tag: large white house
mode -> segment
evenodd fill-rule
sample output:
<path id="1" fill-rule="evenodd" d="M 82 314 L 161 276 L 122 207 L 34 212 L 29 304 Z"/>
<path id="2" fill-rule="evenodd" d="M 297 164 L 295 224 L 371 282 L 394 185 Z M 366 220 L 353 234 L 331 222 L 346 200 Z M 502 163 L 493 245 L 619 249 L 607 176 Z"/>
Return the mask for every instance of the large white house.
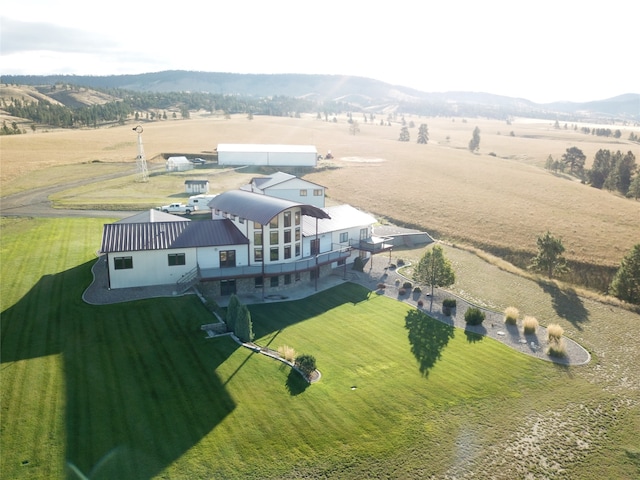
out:
<path id="1" fill-rule="evenodd" d="M 321 208 L 325 206 L 325 187 L 284 172 L 277 172 L 269 176 L 252 178 L 249 184 L 240 187 L 240 189 L 270 196 L 313 205 Z"/>
<path id="2" fill-rule="evenodd" d="M 368 258 L 371 254 L 389 250 L 392 244 L 373 236 L 372 229 L 375 218 L 348 205 L 325 208 L 244 190 L 233 190 L 218 195 L 210 201 L 212 219 L 188 222 L 140 217 L 138 223 L 124 221 L 104 225 L 101 251 L 107 257 L 109 288 L 125 288 L 141 286 L 176 284 L 177 288 L 197 282 L 208 282 L 221 296 L 236 293 L 271 292 L 294 287 L 297 282 L 310 281 L 330 273 L 336 267 L 352 263 L 358 256 Z"/>

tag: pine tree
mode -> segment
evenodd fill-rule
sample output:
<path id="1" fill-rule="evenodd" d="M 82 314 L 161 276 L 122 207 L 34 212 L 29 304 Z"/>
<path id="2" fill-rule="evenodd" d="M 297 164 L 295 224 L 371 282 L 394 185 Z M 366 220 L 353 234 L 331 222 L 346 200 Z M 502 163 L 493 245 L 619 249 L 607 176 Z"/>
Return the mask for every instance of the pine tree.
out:
<path id="1" fill-rule="evenodd" d="M 560 238 L 556 238 L 548 231 L 537 239 L 538 253 L 532 262 L 531 267 L 534 270 L 546 273 L 549 278 L 553 278 L 554 274 L 561 273 L 567 270 L 566 261 L 563 255 L 565 249 Z"/>
<path id="2" fill-rule="evenodd" d="M 475 152 L 479 149 L 480 141 L 480 131 L 479 127 L 476 126 L 474 130 L 472 135 L 472 139 L 469 142 L 469 143 L 468 147 L 471 152 Z"/>
<path id="3" fill-rule="evenodd" d="M 399 137 L 399 141 L 404 142 L 409 142 L 410 140 L 410 136 L 409 131 L 407 126 L 403 126 L 401 129 L 400 135 Z"/>
<path id="4" fill-rule="evenodd" d="M 419 128 L 417 142 L 419 144 L 427 144 L 429 139 L 428 127 L 427 124 L 421 124 Z"/>

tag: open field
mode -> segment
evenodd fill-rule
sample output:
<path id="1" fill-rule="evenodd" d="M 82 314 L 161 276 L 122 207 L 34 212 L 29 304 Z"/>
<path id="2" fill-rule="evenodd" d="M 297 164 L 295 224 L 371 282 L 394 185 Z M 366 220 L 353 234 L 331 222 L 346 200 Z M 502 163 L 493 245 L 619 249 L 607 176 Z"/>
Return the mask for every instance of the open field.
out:
<path id="1" fill-rule="evenodd" d="M 588 366 L 563 368 L 519 354 L 490 339 L 468 341 L 463 332 L 428 318 L 407 305 L 349 284 L 298 302 L 250 306 L 258 343 L 275 348 L 284 344 L 315 356 L 323 376 L 319 383 L 308 386 L 279 363 L 241 348 L 227 338 L 206 340 L 198 327 L 212 318 L 195 296 L 159 299 L 99 307 L 85 305 L 79 297 L 88 283 L 103 219 L 24 219 L 2 219 L 1 305 L 2 337 L 1 445 L 3 478 L 65 478 L 66 461 L 91 478 L 340 478 L 528 478 L 633 479 L 640 473 L 640 372 L 640 342 L 636 333 L 640 315 L 559 292 L 546 291 L 537 284 L 487 264 L 468 252 L 445 246 L 458 275 L 456 291 L 481 298 L 489 306 L 513 305 L 546 323 L 559 322 L 569 336 L 587 346 L 594 358 Z M 406 250 L 395 253 L 409 260 L 421 252 Z"/>
<path id="2" fill-rule="evenodd" d="M 400 128 L 398 121 L 389 126 L 360 122 L 360 133 L 352 136 L 343 117 L 337 123 L 320 121 L 310 114 L 302 118 L 256 117 L 251 121 L 240 115 L 229 120 L 219 117 L 195 114 L 193 119 L 146 124 L 143 139 L 149 167 L 162 169 L 164 153 L 200 155 L 212 152 L 218 143 L 290 143 L 315 144 L 322 155 L 331 150 L 336 159 L 321 162 L 317 171 L 306 174 L 305 178 L 328 187 L 328 203 L 349 203 L 382 218 L 424 229 L 440 240 L 476 246 L 524 267 L 536 249 L 536 237 L 548 230 L 562 238 L 574 272 L 570 280 L 599 291 L 604 291 L 622 257 L 640 240 L 640 203 L 582 185 L 571 178 L 546 172 L 543 167 L 548 154 L 559 159 L 569 146 L 577 146 L 585 152 L 589 166 L 597 149 L 633 151 L 640 160 L 640 145 L 627 141 L 630 131 L 640 133 L 637 127 L 620 127 L 623 136 L 618 140 L 583 134 L 570 128 L 554 129 L 552 123 L 518 118 L 511 123 L 479 119 L 406 117 L 414 123 L 411 142 L 397 142 Z M 153 174 L 146 185 L 136 183 L 134 174 L 137 137 L 129 125 L 95 130 L 63 131 L 3 137 L 0 182 L 3 196 L 47 181 L 64 183 L 68 178 L 91 178 L 106 170 L 130 168 L 130 176 L 60 192 L 53 197 L 57 205 L 79 208 L 145 209 L 173 199 L 184 199 L 184 179 L 208 178 L 214 193 L 240 186 L 260 171 L 207 168 L 176 174 Z M 480 154 L 471 154 L 466 147 L 476 124 L 481 130 Z M 431 139 L 428 145 L 416 145 L 417 125 L 428 124 Z"/>

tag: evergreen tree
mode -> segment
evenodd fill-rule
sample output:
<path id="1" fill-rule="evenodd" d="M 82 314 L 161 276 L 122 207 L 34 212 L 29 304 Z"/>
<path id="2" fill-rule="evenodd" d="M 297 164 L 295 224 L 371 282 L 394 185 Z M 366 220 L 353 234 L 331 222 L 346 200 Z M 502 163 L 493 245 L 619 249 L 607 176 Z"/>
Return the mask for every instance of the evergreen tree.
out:
<path id="1" fill-rule="evenodd" d="M 427 124 L 421 124 L 419 128 L 417 142 L 419 144 L 427 144 L 429 139 L 428 127 Z"/>
<path id="2" fill-rule="evenodd" d="M 246 342 L 251 342 L 254 338 L 254 334 L 252 326 L 252 322 L 250 313 L 248 309 L 244 304 L 240 304 L 238 308 L 235 320 L 235 326 L 234 328 L 235 334 L 241 341 Z"/>
<path id="3" fill-rule="evenodd" d="M 538 253 L 532 262 L 531 269 L 545 273 L 549 278 L 553 278 L 554 274 L 561 273 L 567 270 L 565 258 L 563 256 L 565 249 L 560 238 L 556 238 L 548 231 L 537 239 Z"/>
<path id="4" fill-rule="evenodd" d="M 585 154 L 578 148 L 576 147 L 566 148 L 566 152 L 562 155 L 562 159 L 565 165 L 569 166 L 571 172 L 580 175 L 583 173 L 584 165 L 586 158 Z"/>
<path id="5" fill-rule="evenodd" d="M 472 135 L 472 139 L 469 142 L 469 143 L 468 147 L 471 152 L 475 152 L 479 149 L 480 141 L 480 131 L 479 127 L 476 126 L 474 130 Z"/>
<path id="6" fill-rule="evenodd" d="M 401 129 L 400 135 L 399 137 L 399 141 L 404 142 L 409 142 L 410 140 L 410 134 L 407 126 L 403 126 Z"/>
<path id="7" fill-rule="evenodd" d="M 640 244 L 636 244 L 628 255 L 624 257 L 618 270 L 610 286 L 610 292 L 619 299 L 636 304 L 640 304 Z"/>
<path id="8" fill-rule="evenodd" d="M 225 319 L 225 323 L 227 327 L 227 330 L 231 331 L 234 330 L 235 325 L 238 312 L 240 305 L 238 297 L 234 294 L 232 294 L 229 300 L 226 312 Z"/>

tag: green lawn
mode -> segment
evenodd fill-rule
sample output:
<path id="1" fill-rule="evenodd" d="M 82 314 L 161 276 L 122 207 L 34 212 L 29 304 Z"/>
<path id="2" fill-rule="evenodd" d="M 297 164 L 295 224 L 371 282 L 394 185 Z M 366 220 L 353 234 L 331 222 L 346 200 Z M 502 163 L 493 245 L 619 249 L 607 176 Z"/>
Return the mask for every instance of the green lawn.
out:
<path id="1" fill-rule="evenodd" d="M 566 369 L 519 354 L 490 339 L 478 339 L 431 319 L 406 305 L 349 283 L 297 302 L 250 306 L 258 343 L 276 349 L 283 344 L 315 356 L 323 379 L 310 386 L 281 363 L 239 347 L 230 338 L 205 339 L 198 326 L 211 318 L 195 296 L 150 300 L 100 307 L 85 305 L 80 298 L 91 277 L 90 270 L 104 220 L 70 219 L 2 219 L 1 469 L 3 478 L 63 478 L 67 470 L 93 478 L 421 478 L 465 475 L 490 468 L 496 478 L 543 478 L 558 461 L 566 478 L 631 478 L 637 470 L 637 452 L 631 442 L 638 415 L 616 407 L 616 396 Z M 597 406 L 601 407 L 594 422 L 589 414 Z M 541 433 L 527 444 L 532 432 Z"/>

